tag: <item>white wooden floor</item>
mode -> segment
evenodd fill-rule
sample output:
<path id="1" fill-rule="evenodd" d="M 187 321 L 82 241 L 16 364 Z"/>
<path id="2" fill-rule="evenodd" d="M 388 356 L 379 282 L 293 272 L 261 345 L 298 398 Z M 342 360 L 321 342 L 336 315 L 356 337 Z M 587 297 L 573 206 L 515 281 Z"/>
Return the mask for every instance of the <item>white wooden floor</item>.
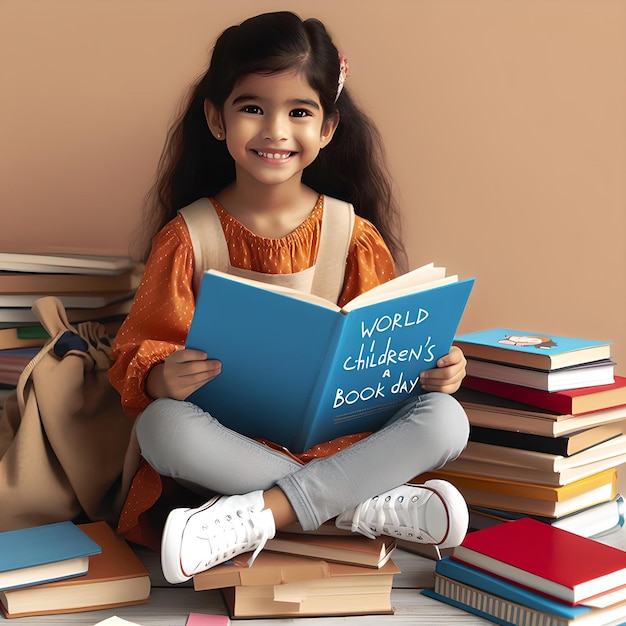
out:
<path id="1" fill-rule="evenodd" d="M 298 624 L 309 626 L 343 625 L 354 626 L 368 626 L 374 623 L 378 626 L 424 625 L 433 626 L 487 625 L 492 623 L 419 594 L 421 588 L 432 587 L 434 561 L 397 549 L 393 558 L 402 573 L 395 577 L 392 602 L 395 612 L 392 616 L 377 616 L 267 619 L 241 620 L 242 626 L 282 626 L 286 624 Z M 17 618 L 7 621 L 7 626 L 33 626 L 46 625 L 91 626 L 108 617 L 115 615 L 144 626 L 184 626 L 190 612 L 227 614 L 218 591 L 195 592 L 187 582 L 184 586 L 172 586 L 165 582 L 160 571 L 157 554 L 148 551 L 137 550 L 151 572 L 153 587 L 149 604 L 111 610 L 29 618 Z M 599 539 L 604 542 L 626 550 L 626 527 Z"/>

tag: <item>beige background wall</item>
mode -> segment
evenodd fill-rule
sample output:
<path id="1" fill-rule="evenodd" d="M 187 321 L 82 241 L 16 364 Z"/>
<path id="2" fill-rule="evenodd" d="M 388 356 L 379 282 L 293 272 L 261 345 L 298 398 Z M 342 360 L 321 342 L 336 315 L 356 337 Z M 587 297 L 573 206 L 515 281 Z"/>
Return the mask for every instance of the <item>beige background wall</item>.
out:
<path id="1" fill-rule="evenodd" d="M 500 325 L 535 331 L 612 340 L 619 373 L 626 374 L 626 57 L 626 0 L 304 0 L 287 2 L 239 0 L 0 0 L 0 250 L 63 245 L 124 254 L 140 217 L 142 197 L 150 185 L 165 133 L 184 87 L 203 70 L 213 39 L 227 26 L 257 12 L 290 8 L 304 17 L 315 16 L 325 21 L 350 63 L 349 84 L 383 132 L 405 213 L 405 238 L 412 267 L 432 260 L 463 276 L 476 276 L 477 284 L 461 330 Z"/>

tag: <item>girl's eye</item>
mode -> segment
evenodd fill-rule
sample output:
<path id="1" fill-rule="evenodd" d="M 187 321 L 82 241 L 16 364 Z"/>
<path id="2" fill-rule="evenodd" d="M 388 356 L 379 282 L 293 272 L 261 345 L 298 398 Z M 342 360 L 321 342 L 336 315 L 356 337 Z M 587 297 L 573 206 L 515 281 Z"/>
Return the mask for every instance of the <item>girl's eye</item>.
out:
<path id="1" fill-rule="evenodd" d="M 242 108 L 243 112 L 257 115 L 262 114 L 262 110 L 259 106 L 253 105 L 247 105 Z"/>
<path id="2" fill-rule="evenodd" d="M 305 117 L 310 116 L 310 112 L 304 109 L 295 109 L 290 112 L 290 116 L 295 117 L 301 118 Z"/>

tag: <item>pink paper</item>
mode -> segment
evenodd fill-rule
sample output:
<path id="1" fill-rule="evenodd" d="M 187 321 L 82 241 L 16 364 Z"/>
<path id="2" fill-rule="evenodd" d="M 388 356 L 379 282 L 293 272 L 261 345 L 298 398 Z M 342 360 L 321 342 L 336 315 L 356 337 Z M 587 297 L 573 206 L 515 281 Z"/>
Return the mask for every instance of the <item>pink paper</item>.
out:
<path id="1" fill-rule="evenodd" d="M 197 613 L 190 613 L 185 626 L 229 626 L 230 621 L 228 616 Z"/>

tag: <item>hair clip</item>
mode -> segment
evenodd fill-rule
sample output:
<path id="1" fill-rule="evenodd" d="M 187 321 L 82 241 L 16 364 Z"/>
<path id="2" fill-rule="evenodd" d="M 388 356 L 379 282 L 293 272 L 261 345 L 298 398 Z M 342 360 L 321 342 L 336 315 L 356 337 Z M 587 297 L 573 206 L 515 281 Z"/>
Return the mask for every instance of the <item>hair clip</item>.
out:
<path id="1" fill-rule="evenodd" d="M 337 93 L 335 99 L 336 103 L 341 93 L 348 74 L 348 63 L 346 57 L 339 53 L 339 59 L 340 71 L 338 85 Z"/>

